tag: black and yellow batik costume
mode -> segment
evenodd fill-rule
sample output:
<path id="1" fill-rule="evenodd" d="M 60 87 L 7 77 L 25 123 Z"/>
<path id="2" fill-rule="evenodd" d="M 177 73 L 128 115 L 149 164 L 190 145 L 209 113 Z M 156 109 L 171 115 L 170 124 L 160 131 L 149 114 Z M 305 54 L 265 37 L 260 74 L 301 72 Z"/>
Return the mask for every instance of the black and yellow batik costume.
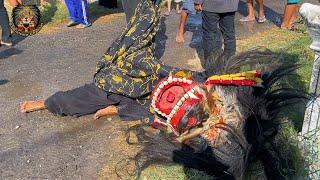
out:
<path id="1" fill-rule="evenodd" d="M 131 18 L 123 32 L 113 43 L 97 64 L 96 72 L 94 76 L 94 83 L 90 84 L 65 92 L 58 92 L 46 100 L 45 104 L 48 110 L 55 114 L 61 115 L 78 116 L 95 113 L 98 110 L 111 105 L 117 105 L 119 116 L 124 120 L 132 120 L 149 118 L 152 122 L 153 116 L 149 111 L 149 107 L 148 98 L 153 88 L 161 78 L 168 75 L 169 71 L 178 71 L 178 70 L 161 64 L 155 60 L 154 53 L 155 50 L 153 41 L 160 25 L 160 10 L 159 6 L 160 0 L 153 1 L 149 0 L 144 0 L 138 5 L 134 16 Z"/>

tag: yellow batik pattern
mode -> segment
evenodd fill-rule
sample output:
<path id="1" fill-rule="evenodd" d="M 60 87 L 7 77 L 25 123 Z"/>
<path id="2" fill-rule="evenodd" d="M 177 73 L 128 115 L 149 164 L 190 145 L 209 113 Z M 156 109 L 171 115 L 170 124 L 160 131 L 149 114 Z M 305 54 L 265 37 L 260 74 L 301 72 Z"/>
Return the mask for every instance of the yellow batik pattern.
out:
<path id="1" fill-rule="evenodd" d="M 143 96 L 151 92 L 153 88 L 158 81 L 161 64 L 155 61 L 154 56 L 154 47 L 152 41 L 156 33 L 159 29 L 159 17 L 160 9 L 158 4 L 154 4 L 149 0 L 141 2 L 138 6 L 134 15 L 121 35 L 111 46 L 103 56 L 101 61 L 98 62 L 94 79 L 96 85 L 106 91 L 124 95 L 129 97 L 136 98 Z"/>

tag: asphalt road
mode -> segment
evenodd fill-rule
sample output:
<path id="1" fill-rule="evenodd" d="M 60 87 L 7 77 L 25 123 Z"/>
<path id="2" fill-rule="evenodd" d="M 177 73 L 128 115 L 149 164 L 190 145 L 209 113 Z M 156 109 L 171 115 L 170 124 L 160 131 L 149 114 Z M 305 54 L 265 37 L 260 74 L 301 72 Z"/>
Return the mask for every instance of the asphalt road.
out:
<path id="1" fill-rule="evenodd" d="M 22 39 L 16 37 L 16 45 L 12 48 L 0 47 L 0 179 L 97 179 L 100 175 L 101 169 L 116 156 L 114 142 L 126 125 L 115 116 L 111 119 L 103 118 L 97 121 L 93 121 L 91 116 L 76 118 L 55 116 L 46 111 L 27 114 L 20 114 L 19 105 L 23 100 L 43 99 L 60 90 L 68 90 L 91 82 L 96 62 L 120 32 L 126 23 L 123 16 L 107 24 L 95 24 L 91 27 L 84 30 L 69 29 L 61 27 L 61 31 L 50 34 L 42 33 Z M 186 44 L 175 44 L 176 29 L 179 17 L 173 10 L 171 15 L 163 20 L 164 24 L 157 41 L 157 56 L 165 63 L 175 66 L 197 70 L 201 69 L 197 53 L 201 40 L 201 31 L 199 30 L 200 16 L 191 18 L 186 35 Z M 264 24 L 240 24 L 237 20 L 237 39 L 244 38 L 269 28 L 280 22 L 284 1 L 274 0 L 268 0 L 266 4 L 268 22 Z M 237 19 L 242 15 L 238 13 Z"/>

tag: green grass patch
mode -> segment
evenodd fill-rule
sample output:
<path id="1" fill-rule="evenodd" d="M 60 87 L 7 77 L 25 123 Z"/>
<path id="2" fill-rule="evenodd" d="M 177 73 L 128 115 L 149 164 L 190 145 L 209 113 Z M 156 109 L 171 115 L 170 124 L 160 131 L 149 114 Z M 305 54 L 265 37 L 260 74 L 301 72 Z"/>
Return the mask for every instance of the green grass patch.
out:
<path id="1" fill-rule="evenodd" d="M 48 25 L 62 23 L 69 21 L 69 14 L 66 6 L 64 2 L 65 1 L 51 0 L 49 1 L 45 1 L 40 8 L 40 9 L 42 13 L 42 21 L 45 25 L 48 24 Z M 122 8 L 113 9 L 107 8 L 99 5 L 98 2 L 94 2 L 89 4 L 89 17 L 91 22 L 93 22 L 96 20 L 100 17 L 105 16 L 110 14 L 122 12 Z M 119 0 L 117 4 L 121 5 L 121 1 Z"/>

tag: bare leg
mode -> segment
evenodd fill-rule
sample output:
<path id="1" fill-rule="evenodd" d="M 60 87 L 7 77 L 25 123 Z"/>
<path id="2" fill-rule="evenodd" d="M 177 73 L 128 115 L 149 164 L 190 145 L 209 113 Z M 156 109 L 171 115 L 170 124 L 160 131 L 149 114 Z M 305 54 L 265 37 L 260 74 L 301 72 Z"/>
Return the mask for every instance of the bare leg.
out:
<path id="1" fill-rule="evenodd" d="M 115 106 L 109 106 L 103 109 L 98 110 L 94 115 L 94 119 L 96 120 L 104 116 L 113 115 L 117 115 L 118 113 L 117 107 Z"/>
<path id="2" fill-rule="evenodd" d="M 264 1 L 262 0 L 256 0 L 257 3 L 259 8 L 259 17 L 264 17 L 265 16 L 264 7 Z"/>
<path id="3" fill-rule="evenodd" d="M 245 17 L 243 17 L 239 20 L 242 22 L 244 22 L 255 21 L 255 17 L 253 5 L 253 0 L 247 0 L 246 4 L 248 15 Z"/>
<path id="4" fill-rule="evenodd" d="M 167 0 L 167 10 L 166 15 L 169 15 L 171 11 L 171 4 L 172 0 Z"/>
<path id="5" fill-rule="evenodd" d="M 44 101 L 26 101 L 22 103 L 20 109 L 21 112 L 24 113 L 32 112 L 46 109 Z"/>
<path id="6" fill-rule="evenodd" d="M 247 3 L 246 3 L 248 15 L 247 17 L 251 19 L 254 19 L 255 17 L 254 13 L 253 0 L 247 0 Z"/>
<path id="7" fill-rule="evenodd" d="M 292 27 L 295 22 L 297 18 L 297 14 L 299 10 L 299 6 L 297 4 L 294 11 L 294 12 L 290 19 L 289 23 L 289 27 Z"/>
<path id="8" fill-rule="evenodd" d="M 178 43 L 182 43 L 185 42 L 184 35 L 184 27 L 186 23 L 188 15 L 188 13 L 186 11 L 182 10 L 181 15 L 179 26 L 178 31 L 176 38 L 176 42 Z"/>
<path id="9" fill-rule="evenodd" d="M 180 15 L 181 11 L 180 4 L 178 2 L 176 5 L 176 9 L 177 13 L 179 13 Z"/>
<path id="10" fill-rule="evenodd" d="M 285 9 L 283 21 L 281 25 L 281 29 L 290 29 L 291 27 L 290 20 L 291 22 L 293 15 L 294 17 L 294 21 L 296 17 L 297 5 L 295 4 L 288 4 Z"/>

